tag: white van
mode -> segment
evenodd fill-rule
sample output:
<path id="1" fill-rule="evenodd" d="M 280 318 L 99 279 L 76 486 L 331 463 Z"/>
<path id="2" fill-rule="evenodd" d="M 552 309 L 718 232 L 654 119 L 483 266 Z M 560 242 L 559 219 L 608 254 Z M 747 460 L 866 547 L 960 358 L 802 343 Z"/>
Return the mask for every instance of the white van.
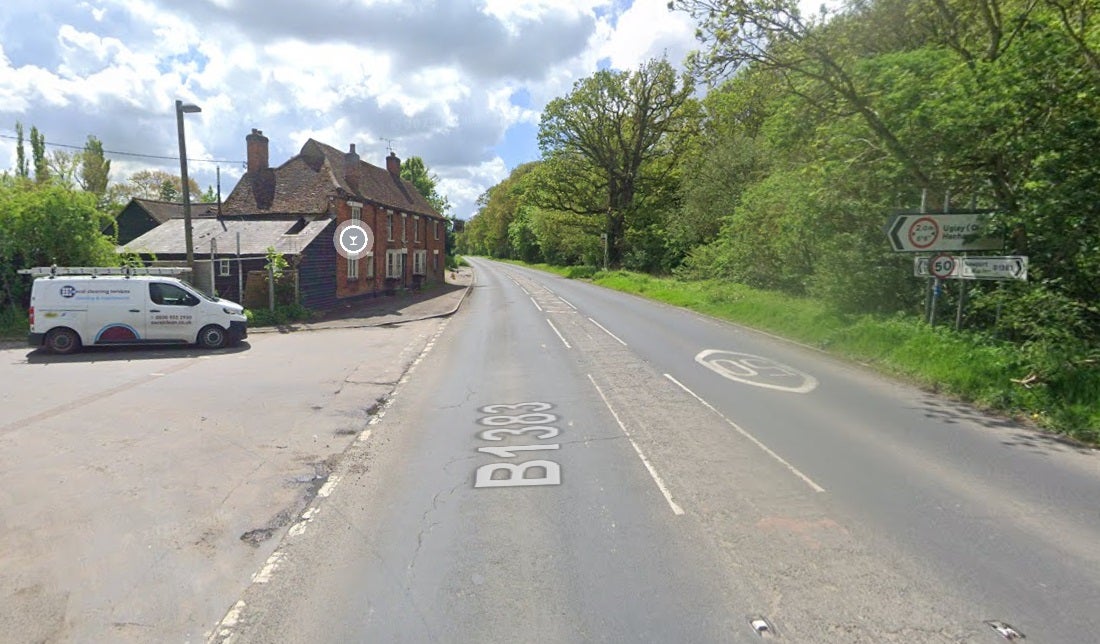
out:
<path id="1" fill-rule="evenodd" d="M 195 343 L 207 348 L 218 348 L 247 338 L 247 323 L 241 306 L 228 300 L 212 298 L 190 285 L 166 274 L 179 273 L 179 269 L 79 268 L 49 267 L 22 271 L 34 276 L 29 312 L 30 330 L 28 341 L 32 347 L 45 347 L 53 353 L 68 354 L 87 346 L 142 343 Z"/>

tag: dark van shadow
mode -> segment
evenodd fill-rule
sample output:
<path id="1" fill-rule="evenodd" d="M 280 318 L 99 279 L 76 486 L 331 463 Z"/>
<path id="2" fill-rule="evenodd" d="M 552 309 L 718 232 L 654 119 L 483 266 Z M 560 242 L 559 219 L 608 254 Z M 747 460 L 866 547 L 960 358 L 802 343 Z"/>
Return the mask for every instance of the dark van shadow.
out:
<path id="1" fill-rule="evenodd" d="M 55 355 L 43 349 L 32 350 L 27 355 L 27 364 L 56 364 L 168 359 L 191 358 L 206 356 L 213 357 L 240 353 L 249 350 L 250 346 L 246 340 L 235 346 L 212 350 L 186 345 L 125 345 L 106 347 L 97 346 L 84 348 L 79 352 L 69 355 Z"/>

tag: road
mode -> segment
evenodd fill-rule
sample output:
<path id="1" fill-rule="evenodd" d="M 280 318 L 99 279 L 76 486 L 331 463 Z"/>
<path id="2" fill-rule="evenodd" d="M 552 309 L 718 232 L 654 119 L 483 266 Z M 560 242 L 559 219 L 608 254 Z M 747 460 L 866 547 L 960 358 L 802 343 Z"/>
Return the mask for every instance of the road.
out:
<path id="1" fill-rule="evenodd" d="M 232 603 L 325 482 L 333 466 L 437 329 L 438 320 L 424 320 L 391 327 L 330 329 L 297 333 L 253 333 L 243 346 L 215 351 L 184 347 L 90 349 L 74 356 L 52 356 L 23 347 L 0 349 L 0 643 L 83 642 L 200 642 Z"/>
<path id="2" fill-rule="evenodd" d="M 1096 454 L 970 410 L 794 344 L 671 307 L 511 265 L 475 260 L 476 284 L 464 307 L 427 347 L 380 414 L 347 452 L 317 501 L 301 517 L 212 634 L 211 641 L 558 642 L 746 642 L 767 639 L 796 642 L 1004 642 L 1020 631 L 1031 641 L 1076 643 L 1100 640 L 1100 463 Z"/>

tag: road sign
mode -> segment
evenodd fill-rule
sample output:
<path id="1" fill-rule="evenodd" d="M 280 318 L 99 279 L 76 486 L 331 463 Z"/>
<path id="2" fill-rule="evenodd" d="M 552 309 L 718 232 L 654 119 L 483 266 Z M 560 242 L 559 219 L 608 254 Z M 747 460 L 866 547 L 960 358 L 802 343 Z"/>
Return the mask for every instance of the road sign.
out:
<path id="1" fill-rule="evenodd" d="M 914 257 L 914 275 L 918 277 L 939 277 L 943 279 L 988 280 L 1017 280 L 1026 281 L 1028 272 L 1028 256 L 995 256 L 965 257 L 945 255 L 938 255 L 934 257 Z M 950 270 L 945 270 L 948 264 L 952 264 Z M 939 265 L 934 268 L 933 264 L 938 261 Z"/>
<path id="2" fill-rule="evenodd" d="M 894 250 L 904 252 L 935 251 L 965 251 L 994 250 L 1002 248 L 1004 244 L 1002 234 L 990 232 L 988 222 L 991 213 L 937 214 L 924 214 L 914 213 L 893 215 L 888 222 L 886 228 L 887 236 Z"/>
<path id="3" fill-rule="evenodd" d="M 932 257 L 928 263 L 928 269 L 932 276 L 943 279 L 947 278 L 958 272 L 959 261 L 955 257 L 945 254 L 941 254 Z"/>

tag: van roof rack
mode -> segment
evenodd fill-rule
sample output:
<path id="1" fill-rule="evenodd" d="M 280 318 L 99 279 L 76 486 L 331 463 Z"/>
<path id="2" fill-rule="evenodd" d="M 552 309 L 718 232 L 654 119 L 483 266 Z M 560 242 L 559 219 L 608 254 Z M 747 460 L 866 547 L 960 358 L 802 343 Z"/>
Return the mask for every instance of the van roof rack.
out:
<path id="1" fill-rule="evenodd" d="M 29 275 L 36 277 L 82 276 L 122 276 L 126 277 L 142 275 L 178 275 L 192 271 L 187 267 L 73 267 L 49 266 L 18 270 L 18 274 Z"/>

